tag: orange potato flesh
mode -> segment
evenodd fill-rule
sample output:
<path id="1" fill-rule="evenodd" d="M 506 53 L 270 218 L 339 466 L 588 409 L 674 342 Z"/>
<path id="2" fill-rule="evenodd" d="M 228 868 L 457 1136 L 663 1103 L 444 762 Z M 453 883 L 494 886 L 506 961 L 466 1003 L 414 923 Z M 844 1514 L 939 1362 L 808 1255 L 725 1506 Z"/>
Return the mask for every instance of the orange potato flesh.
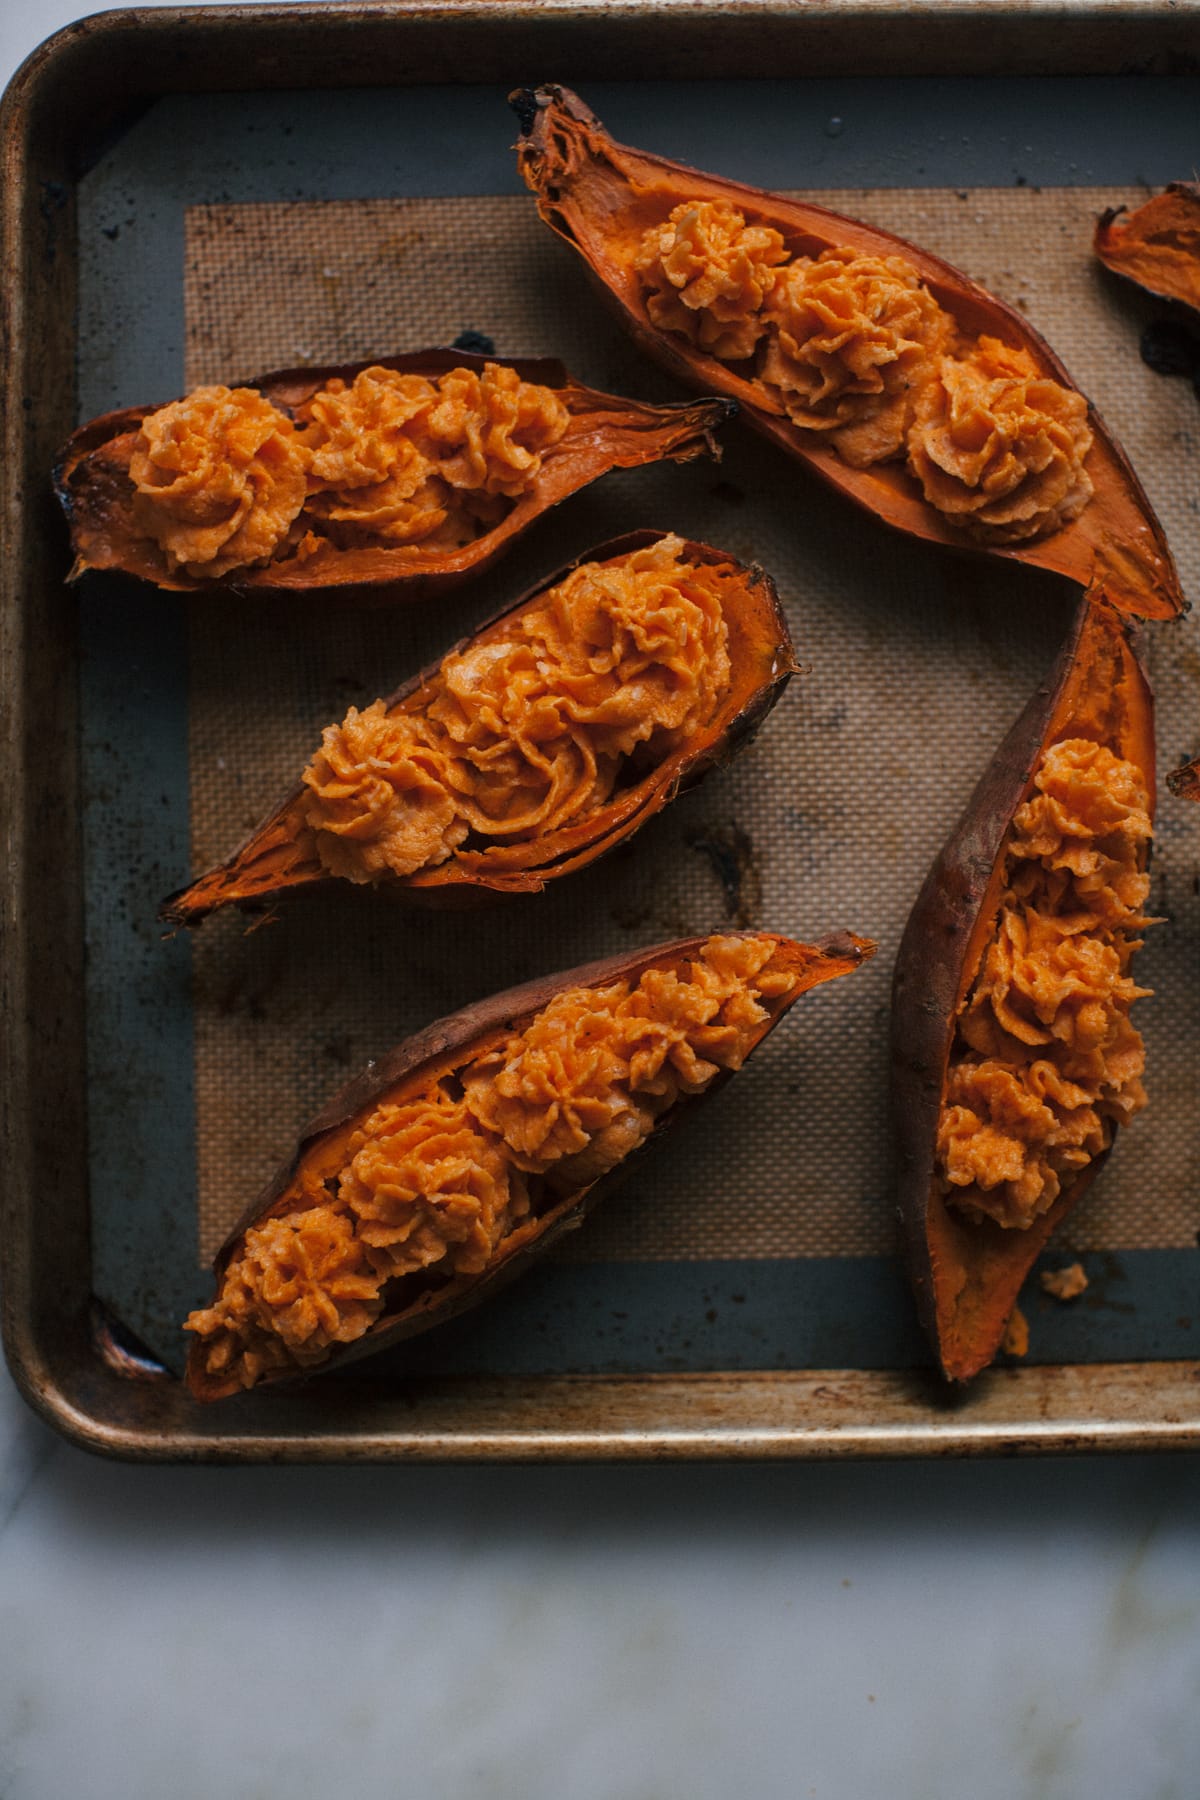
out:
<path id="1" fill-rule="evenodd" d="M 686 383 L 738 400 L 747 421 L 871 516 L 909 535 L 963 551 L 971 541 L 931 505 L 907 468 L 892 460 L 857 467 L 840 455 L 827 432 L 800 429 L 748 363 L 727 363 L 678 331 L 656 323 L 648 307 L 648 288 L 638 263 L 644 241 L 678 207 L 723 204 L 736 210 L 750 227 L 779 233 L 792 257 L 818 259 L 834 250 L 870 258 L 902 258 L 968 342 L 989 336 L 1030 357 L 1039 379 L 1074 393 L 1074 383 L 1050 348 L 1020 315 L 950 265 L 902 239 L 814 205 L 707 174 L 615 142 L 570 89 L 550 87 L 518 90 L 512 99 L 523 126 L 517 153 L 522 174 L 538 199 L 540 215 L 582 256 L 602 292 L 641 347 Z M 1078 514 L 1041 538 L 973 548 L 1062 573 L 1133 617 L 1169 618 L 1184 610 L 1184 601 L 1164 533 L 1127 458 L 1092 407 L 1086 415 L 1092 441 L 1083 467 L 1093 494 Z"/>
<path id="2" fill-rule="evenodd" d="M 1089 739 L 1136 769 L 1153 815 L 1155 764 L 1153 698 L 1126 626 L 1115 611 L 1083 597 L 1053 673 L 1009 733 L 921 890 L 905 930 L 897 960 L 893 997 L 893 1077 L 900 1170 L 900 1196 L 919 1311 L 947 1378 L 965 1382 L 987 1366 L 996 1354 L 1023 1281 L 1041 1249 L 1095 1177 L 1108 1151 L 1106 1145 L 1063 1184 L 1057 1197 L 1022 1229 L 1007 1228 L 989 1216 L 969 1217 L 948 1201 L 937 1159 L 937 1140 L 960 1019 L 996 931 L 1009 877 L 1008 845 L 1015 815 L 1031 799 L 1047 750 L 1065 739 Z"/>
<path id="3" fill-rule="evenodd" d="M 54 484 L 70 526 L 76 569 L 121 570 L 169 591 L 202 591 L 217 584 L 261 593 L 340 589 L 371 604 L 396 604 L 454 585 L 487 568 L 546 511 L 611 470 L 712 453 L 712 433 L 735 409 L 723 399 L 657 406 L 587 388 L 551 359 L 517 359 L 502 363 L 458 351 L 429 350 L 363 363 L 272 373 L 243 390 L 275 416 L 296 447 L 311 439 L 313 452 L 303 454 L 305 490 L 265 506 L 279 528 L 274 546 L 251 530 L 258 561 L 238 565 L 221 541 L 242 523 L 238 509 L 278 472 L 277 444 L 269 451 L 275 467 L 263 469 L 243 442 L 221 466 L 205 430 L 192 433 L 190 445 L 175 445 L 176 428 L 186 438 L 189 403 L 123 409 L 80 426 L 59 455 Z M 175 483 L 183 511 L 193 503 L 218 541 L 206 563 L 172 555 L 154 535 L 160 522 L 154 490 Z M 434 400 L 405 424 L 406 390 L 427 390 Z M 212 462 L 217 496 L 186 491 Z M 156 447 L 147 441 L 146 423 L 157 416 L 162 424 Z M 140 494 L 133 478 L 134 458 L 147 493 Z"/>
<path id="4" fill-rule="evenodd" d="M 552 879 L 582 867 L 628 836 L 672 798 L 749 738 L 797 666 L 772 584 L 761 570 L 745 568 L 714 548 L 684 542 L 677 555 L 692 572 L 685 582 L 707 617 L 717 601 L 728 672 L 718 694 L 703 667 L 693 671 L 697 709 L 692 718 L 634 748 L 639 755 L 623 760 L 610 791 L 578 789 L 595 803 L 514 838 L 461 834 L 451 853 L 402 877 L 381 865 L 375 876 L 381 886 L 416 899 L 466 898 L 473 892 L 536 892 Z M 259 906 L 282 894 L 304 891 L 335 878 L 321 857 L 310 817 L 314 786 L 300 783 L 232 856 L 164 903 L 161 916 L 170 923 L 192 925 L 223 905 Z M 551 578 L 468 640 L 457 667 L 500 654 L 499 647 L 525 636 L 522 622 L 545 616 L 547 596 L 575 581 L 579 570 Z M 446 705 L 444 673 L 454 654 L 381 704 L 387 718 L 421 720 Z M 609 572 L 638 563 L 666 540 L 660 533 L 642 532 L 592 552 L 588 561 Z M 443 848 L 455 834 L 442 787 L 432 787 L 425 767 L 409 783 L 432 799 L 427 841 Z M 596 733 L 588 732 L 592 765 L 619 726 L 620 698 L 589 679 L 584 685 L 611 720 Z M 674 651 L 660 666 L 673 688 L 684 671 Z M 385 728 L 383 715 L 372 713 L 367 726 Z M 639 697 L 648 699 L 660 680 L 656 675 Z M 601 759 L 610 773 L 612 760 L 606 751 Z M 472 807 L 469 793 L 456 797 Z M 314 761 L 314 783 L 322 784 Z"/>
<path id="5" fill-rule="evenodd" d="M 769 932 L 687 940 L 600 963 L 493 997 L 419 1033 L 348 1086 L 303 1133 L 295 1156 L 247 1211 L 218 1255 L 215 1303 L 187 1321 L 198 1337 L 189 1355 L 188 1382 L 198 1399 L 215 1399 L 414 1335 L 466 1308 L 511 1276 L 596 1202 L 641 1146 L 733 1074 L 803 992 L 861 966 L 875 946 L 844 933 L 808 946 Z"/>
<path id="6" fill-rule="evenodd" d="M 1173 300 L 1200 314 L 1200 186 L 1195 183 L 1171 183 L 1166 190 L 1130 213 L 1119 207 L 1105 212 L 1098 222 L 1094 240 L 1095 253 L 1106 267 L 1154 295 Z"/>

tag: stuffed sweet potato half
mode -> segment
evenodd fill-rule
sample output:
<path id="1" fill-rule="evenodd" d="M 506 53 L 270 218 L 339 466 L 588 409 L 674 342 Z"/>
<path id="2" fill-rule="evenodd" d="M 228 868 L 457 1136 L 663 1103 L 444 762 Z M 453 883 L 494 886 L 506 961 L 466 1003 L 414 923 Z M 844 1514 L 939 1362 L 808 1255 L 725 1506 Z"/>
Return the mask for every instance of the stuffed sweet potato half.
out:
<path id="1" fill-rule="evenodd" d="M 164 902 L 161 916 L 168 923 L 193 925 L 226 904 L 254 907 L 338 879 L 436 903 L 486 892 L 527 892 L 592 863 L 750 739 L 797 667 L 773 582 L 715 548 L 645 530 L 600 547 L 584 561 L 550 577 L 397 692 L 329 727 L 298 784 L 231 857 Z"/>
<path id="2" fill-rule="evenodd" d="M 1023 1281 L 1048 1238 L 1083 1194 L 1109 1153 L 1116 1131 L 1144 1105 L 1142 1042 L 1128 1014 L 1141 993 L 1129 970 L 1144 925 L 1154 793 L 1153 699 L 1124 622 L 1111 609 L 1083 600 L 1056 667 L 1001 747 L 918 896 L 901 942 L 894 979 L 892 1053 L 901 1204 L 918 1307 L 947 1378 L 965 1382 L 996 1355 Z"/>
<path id="3" fill-rule="evenodd" d="M 1173 617 L 1184 604 L 1163 532 L 1125 455 L 1049 348 L 1019 314 L 949 265 L 901 239 L 814 205 L 739 184 L 615 143 L 575 94 L 551 85 L 512 96 L 522 125 L 518 164 L 545 221 L 576 249 L 640 346 L 687 383 L 737 399 L 750 423 L 873 516 L 913 537 L 1023 560 L 1100 588 L 1121 611 L 1145 617 Z"/>
<path id="4" fill-rule="evenodd" d="M 54 481 L 70 527 L 76 573 L 114 568 L 170 590 L 201 590 L 218 584 L 239 589 L 296 591 L 359 587 L 376 600 L 404 601 L 484 570 L 545 511 L 611 470 L 712 452 L 712 432 L 736 407 L 726 399 L 656 406 L 586 388 L 552 360 L 493 360 L 457 350 L 429 350 L 368 363 L 277 372 L 242 387 L 209 386 L 160 408 L 126 408 L 82 426 L 63 448 Z"/>
<path id="5" fill-rule="evenodd" d="M 188 1383 L 198 1399 L 209 1400 L 318 1369 L 424 1331 L 476 1304 L 582 1219 L 645 1144 L 674 1125 L 697 1100 L 729 1079 L 803 992 L 857 968 L 874 950 L 870 942 L 842 933 L 811 946 L 763 932 L 688 939 L 602 961 L 508 991 L 435 1023 L 369 1067 L 304 1129 L 294 1156 L 250 1207 L 217 1256 L 214 1301 L 189 1317 Z"/>

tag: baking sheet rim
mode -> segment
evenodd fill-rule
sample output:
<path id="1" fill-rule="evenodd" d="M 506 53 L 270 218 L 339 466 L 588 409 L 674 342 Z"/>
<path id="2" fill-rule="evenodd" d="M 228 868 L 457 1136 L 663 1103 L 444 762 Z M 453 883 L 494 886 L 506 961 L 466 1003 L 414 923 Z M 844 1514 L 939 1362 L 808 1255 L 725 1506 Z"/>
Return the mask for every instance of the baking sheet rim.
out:
<path id="1" fill-rule="evenodd" d="M 86 1270 L 69 1270 L 49 1307 L 36 1279 L 37 1229 L 33 1203 L 9 1183 L 0 1199 L 0 1297 L 4 1343 L 18 1387 L 43 1418 L 81 1448 L 126 1459 L 255 1461 L 688 1459 L 1194 1448 L 1200 1441 L 1200 1364 L 1192 1362 L 1075 1365 L 996 1371 L 972 1394 L 970 1419 L 952 1405 L 932 1407 L 913 1391 L 928 1381 L 905 1372 L 823 1371 L 701 1376 L 579 1377 L 426 1383 L 425 1397 L 371 1396 L 378 1423 L 369 1428 L 277 1430 L 198 1429 L 170 1416 L 190 1409 L 173 1383 L 131 1381 L 106 1368 L 86 1327 Z M 5 231 L 10 247 L 2 316 L 9 343 L 2 508 L 14 550 L 3 573 L 4 659 L 24 677 L 28 641 L 20 604 L 29 564 L 36 561 L 36 513 L 22 505 L 22 492 L 37 491 L 40 467 L 21 482 L 27 445 L 21 406 L 38 319 L 31 300 L 50 183 L 43 176 L 39 209 L 27 155 L 37 138 L 30 121 L 60 63 L 121 37 L 126 53 L 137 43 L 168 44 L 183 23 L 236 34 L 273 13 L 281 34 L 324 13 L 329 31 L 365 20 L 429 20 L 430 6 L 224 9 L 110 13 L 67 29 L 36 51 L 4 96 L 2 135 Z M 16 850 L 3 883 L 8 954 L 3 973 L 5 1068 L 5 1167 L 17 1169 L 32 1128 L 32 1099 L 23 1028 L 37 973 L 27 963 L 30 932 L 25 917 L 29 817 L 18 804 L 26 777 L 23 681 L 9 682 L 13 701 L 5 755 L 6 828 Z M 907 7 L 844 2 L 807 8 L 808 21 L 855 30 L 863 14 L 912 16 Z M 1061 6 L 1036 3 L 995 10 L 992 30 L 1061 18 Z M 1180 24 L 1179 11 L 1126 9 L 1146 38 Z M 649 23 L 663 8 L 646 0 L 614 0 L 605 11 Z M 538 18 L 580 18 L 587 8 L 521 8 L 521 25 L 536 30 Z M 765 1418 L 783 1398 L 806 1408 L 805 1420 Z M 1117 9 L 1107 6 L 1072 13 L 1073 24 L 1112 20 Z M 559 1407 L 556 1425 L 528 1416 L 534 1398 Z M 476 5 L 451 6 L 437 12 L 460 11 L 478 35 L 485 23 Z M 515 23 L 518 8 L 500 4 L 488 13 L 496 23 Z M 791 8 L 770 0 L 755 12 L 784 19 Z M 994 68 L 994 44 L 980 46 L 983 60 Z M 382 1422 L 407 1412 L 407 1428 Z M 929 71 L 918 46 L 914 71 Z M 86 1215 L 87 1192 L 73 1198 Z M 426 1415 L 413 1427 L 413 1407 Z"/>

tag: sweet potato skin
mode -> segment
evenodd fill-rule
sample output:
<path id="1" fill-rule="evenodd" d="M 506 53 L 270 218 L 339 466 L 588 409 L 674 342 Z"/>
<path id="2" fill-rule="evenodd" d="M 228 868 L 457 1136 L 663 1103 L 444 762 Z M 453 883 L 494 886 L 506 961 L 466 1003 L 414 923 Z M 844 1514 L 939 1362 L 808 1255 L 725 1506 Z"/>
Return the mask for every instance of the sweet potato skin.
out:
<path id="1" fill-rule="evenodd" d="M 735 684 L 740 679 L 742 694 L 717 732 L 662 766 L 648 793 L 643 782 L 631 792 L 641 800 L 620 797 L 599 813 L 582 837 L 580 826 L 558 834 L 562 852 L 536 860 L 536 842 L 501 862 L 455 859 L 408 878 L 394 878 L 378 886 L 411 904 L 437 906 L 472 905 L 495 895 L 540 892 L 548 881 L 590 865 L 604 851 L 625 840 L 680 793 L 694 787 L 712 768 L 723 765 L 749 743 L 798 667 L 775 585 L 760 567 L 747 568 L 712 546 L 685 540 L 684 552 L 691 561 L 734 565 L 742 574 Z M 288 858 L 288 823 L 305 792 L 298 782 L 228 859 L 163 901 L 159 916 L 168 926 L 198 926 L 211 912 L 228 903 L 259 910 L 283 897 L 324 888 L 335 879 L 319 865 Z M 452 655 L 527 606 L 581 563 L 628 555 L 659 540 L 665 533 L 645 528 L 584 552 L 570 564 L 548 575 L 446 652 Z M 395 707 L 417 691 L 439 670 L 441 659 L 415 675 L 386 698 L 386 706 Z M 262 878 L 248 886 L 244 872 L 247 862 L 265 846 Z"/>
<path id="2" fill-rule="evenodd" d="M 968 1222 L 939 1195 L 935 1175 L 935 1141 L 957 1018 L 991 933 L 1003 889 L 1003 845 L 1014 814 L 1028 795 L 1046 747 L 1071 732 L 1071 722 L 1112 700 L 1112 745 L 1142 769 L 1153 798 L 1154 772 L 1153 697 L 1126 626 L 1113 611 L 1081 597 L 1056 664 L 1003 741 L 921 889 L 903 934 L 894 973 L 891 1039 L 892 1086 L 898 1162 L 898 1196 L 917 1308 L 948 1381 L 967 1382 L 994 1359 L 1025 1276 L 1051 1235 L 1087 1190 L 1109 1152 L 1091 1161 L 1028 1230 L 1005 1230 L 991 1221 Z"/>
<path id="3" fill-rule="evenodd" d="M 1110 272 L 1145 292 L 1183 307 L 1194 322 L 1200 319 L 1200 182 L 1171 182 L 1164 191 L 1131 212 L 1123 207 L 1109 208 L 1098 218 L 1092 246 L 1098 259 Z"/>
<path id="4" fill-rule="evenodd" d="M 442 1072 L 469 1063 L 485 1046 L 526 1023 L 561 991 L 577 985 L 602 985 L 621 979 L 637 980 L 651 966 L 669 966 L 700 951 L 707 939 L 699 935 L 600 960 L 530 982 L 474 1003 L 434 1023 L 366 1066 L 300 1132 L 296 1150 L 240 1217 L 213 1260 L 218 1284 L 244 1232 L 274 1211 L 288 1211 L 287 1196 L 307 1153 L 325 1136 L 342 1131 L 400 1083 L 427 1067 Z M 588 1213 L 621 1179 L 647 1147 L 735 1074 L 723 1069 L 700 1095 L 684 1097 L 665 1113 L 642 1145 L 604 1177 L 554 1202 L 544 1214 L 514 1234 L 513 1245 L 478 1275 L 456 1277 L 398 1315 L 379 1319 L 357 1342 L 334 1349 L 327 1366 L 337 1366 L 426 1331 L 470 1309 L 515 1278 L 565 1232 L 577 1228 Z M 773 933 L 750 931 L 725 935 L 773 938 L 777 954 L 798 978 L 794 992 L 771 1005 L 750 1055 L 801 995 L 813 987 L 853 971 L 874 954 L 874 942 L 838 931 L 809 945 Z M 196 1342 L 189 1351 L 186 1380 L 196 1399 L 217 1400 L 239 1390 L 207 1375 L 202 1366 L 202 1344 Z M 268 1375 L 260 1386 L 303 1378 L 304 1371 Z"/>
<path id="5" fill-rule="evenodd" d="M 379 366 L 432 379 L 456 367 L 482 371 L 488 362 L 503 362 L 524 380 L 554 389 L 573 415 L 566 437 L 548 453 L 538 477 L 499 523 L 460 549 L 417 554 L 397 548 L 340 549 L 328 542 L 305 560 L 286 559 L 211 581 L 168 570 L 159 548 L 131 531 L 129 458 L 140 424 L 157 406 L 129 407 L 81 425 L 61 451 L 53 474 L 54 488 L 67 519 L 76 556 L 73 577 L 91 569 L 117 569 L 168 591 L 201 592 L 217 588 L 257 596 L 336 589 L 340 598 L 377 606 L 407 603 L 449 589 L 487 570 L 549 509 L 609 471 L 667 459 L 686 461 L 703 454 L 719 455 L 713 433 L 738 409 L 727 397 L 654 405 L 584 387 L 554 359 L 486 357 L 464 351 L 432 349 L 353 363 L 274 371 L 247 384 L 285 410 L 296 407 L 335 376 L 350 383 L 362 369 Z"/>
<path id="6" fill-rule="evenodd" d="M 1093 496 L 1076 521 L 1043 538 L 1006 546 L 973 544 L 936 512 L 901 465 L 887 462 L 856 470 L 768 405 L 760 386 L 650 321 L 632 272 L 615 252 L 616 228 L 609 223 L 625 205 L 635 210 L 648 194 L 726 200 L 757 222 L 774 225 L 791 245 L 809 254 L 834 244 L 910 261 L 940 304 L 969 332 L 991 334 L 1029 351 L 1043 374 L 1069 388 L 1076 386 L 1053 351 L 1020 314 L 949 264 L 897 236 L 819 207 L 722 178 L 614 142 L 577 94 L 560 86 L 519 89 L 510 97 L 522 125 L 517 160 L 545 221 L 581 254 L 599 291 L 643 350 L 687 385 L 738 399 L 745 420 L 857 506 L 893 529 L 965 554 L 996 556 L 1062 573 L 1084 587 L 1102 588 L 1109 603 L 1134 617 L 1170 618 L 1186 609 L 1165 534 L 1127 457 L 1094 408 L 1087 410 L 1094 441 L 1085 464 L 1094 485 Z"/>
<path id="7" fill-rule="evenodd" d="M 1171 793 L 1178 797 L 1200 802 L 1200 757 L 1167 773 L 1166 781 Z"/>

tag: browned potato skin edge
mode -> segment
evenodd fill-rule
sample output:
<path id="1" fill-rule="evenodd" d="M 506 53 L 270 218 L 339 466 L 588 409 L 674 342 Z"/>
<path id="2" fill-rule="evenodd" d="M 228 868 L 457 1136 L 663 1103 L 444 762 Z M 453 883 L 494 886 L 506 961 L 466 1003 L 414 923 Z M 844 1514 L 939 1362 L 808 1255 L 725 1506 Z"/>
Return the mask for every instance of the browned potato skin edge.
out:
<path id="1" fill-rule="evenodd" d="M 1189 799 L 1194 802 L 1200 802 L 1200 757 L 1191 762 L 1169 772 L 1166 779 L 1169 790 L 1177 797 Z"/>
<path id="2" fill-rule="evenodd" d="M 898 1198 L 919 1314 L 948 1380 L 965 1383 L 993 1360 L 1025 1277 L 1050 1235 L 1078 1202 L 1105 1159 L 1095 1159 L 1028 1230 L 1004 1230 L 988 1221 L 972 1225 L 941 1199 L 934 1182 L 936 1134 L 958 1009 L 967 994 L 999 909 L 1002 872 L 1001 851 L 1014 813 L 1029 792 L 1045 746 L 1071 733 L 1072 695 L 1088 677 L 1089 645 L 1106 637 L 1119 645 L 1131 703 L 1130 724 L 1118 748 L 1142 767 L 1154 803 L 1153 696 L 1132 644 L 1130 630 L 1113 611 L 1081 596 L 1063 648 L 1047 681 L 1040 686 L 996 753 L 955 829 L 928 874 L 903 933 L 893 980 L 891 1050 L 894 1126 L 898 1151 Z M 955 1278 L 965 1270 L 970 1318 L 955 1303 Z"/>
<path id="3" fill-rule="evenodd" d="M 1155 214 L 1161 211 L 1165 200 L 1176 199 L 1195 209 L 1196 223 L 1200 226 L 1200 182 L 1171 182 L 1164 191 L 1133 211 L 1121 206 L 1107 208 L 1098 219 L 1093 240 L 1094 254 L 1110 273 L 1142 292 L 1179 308 L 1193 323 L 1200 319 L 1200 308 L 1183 292 L 1174 291 L 1170 286 L 1151 285 L 1124 266 L 1120 256 L 1121 243 L 1132 233 L 1137 233 L 1144 222 L 1154 223 Z"/>
<path id="4" fill-rule="evenodd" d="M 449 590 L 485 572 L 548 511 L 608 472 L 661 460 L 688 461 L 702 454 L 720 457 L 712 434 L 737 411 L 736 402 L 723 398 L 653 404 L 584 387 L 557 360 L 492 356 L 438 348 L 341 364 L 275 371 L 245 383 L 284 408 L 296 406 L 332 377 L 351 381 L 362 369 L 377 366 L 433 377 L 459 367 L 480 371 L 491 361 L 515 369 L 521 379 L 550 387 L 620 421 L 637 442 L 618 452 L 613 429 L 608 447 L 594 445 L 581 469 L 564 484 L 545 470 L 500 523 L 467 545 L 420 561 L 410 554 L 385 548 L 322 552 L 318 561 L 285 560 L 212 580 L 167 572 L 165 562 L 154 568 L 148 552 L 133 554 L 141 539 L 131 538 L 127 559 L 95 564 L 80 552 L 78 532 L 90 517 L 86 497 L 73 488 L 77 473 L 104 444 L 136 429 L 162 403 L 126 408 L 99 417 L 79 427 L 59 453 L 52 483 L 69 525 L 77 559 L 73 577 L 91 568 L 114 569 L 171 592 L 227 592 L 252 594 L 258 601 L 294 593 L 335 593 L 340 599 L 374 607 L 407 603 Z"/>
<path id="5" fill-rule="evenodd" d="M 522 137 L 516 146 L 521 174 L 537 198 L 540 216 L 581 255 L 595 284 L 641 349 L 687 385 L 738 399 L 744 420 L 810 469 L 818 478 L 888 527 L 961 554 L 989 556 L 1045 568 L 1105 591 L 1109 602 L 1134 617 L 1169 618 L 1187 610 L 1165 534 L 1126 454 L 1089 401 L 1089 420 L 1095 438 L 1087 463 L 1096 491 L 1077 521 L 1039 540 L 1010 546 L 981 545 L 940 518 L 898 464 L 881 464 L 858 471 L 841 462 L 834 450 L 756 403 L 753 388 L 723 364 L 654 325 L 627 301 L 602 259 L 593 256 L 572 231 L 570 214 L 583 211 L 573 196 L 574 171 L 567 156 L 550 145 L 556 124 L 588 141 L 616 165 L 631 161 L 689 193 L 702 184 L 705 194 L 745 206 L 793 234 L 817 235 L 905 258 L 916 267 L 935 295 L 976 328 L 1026 347 L 1045 374 L 1073 390 L 1076 385 L 1055 353 L 1021 314 L 949 264 L 908 241 L 815 204 L 801 203 L 614 142 L 577 94 L 562 86 L 518 89 L 509 97 L 521 121 Z"/>
<path id="6" fill-rule="evenodd" d="M 556 975 L 545 976 L 474 1003 L 411 1036 L 355 1077 L 303 1128 L 295 1152 L 241 1216 L 213 1260 L 217 1285 L 244 1232 L 281 1204 L 308 1150 L 323 1134 L 342 1128 L 422 1065 L 451 1054 L 457 1067 L 470 1061 L 477 1045 L 494 1033 L 519 1028 L 566 988 L 638 978 L 653 965 L 668 966 L 701 951 L 708 933 L 596 961 Z M 357 1342 L 337 1348 L 319 1370 L 280 1371 L 257 1385 L 289 1383 L 419 1334 L 471 1308 L 519 1274 L 562 1233 L 574 1229 L 623 1176 L 647 1147 L 735 1073 L 724 1069 L 701 1094 L 681 1100 L 664 1114 L 646 1142 L 603 1178 L 554 1203 L 539 1223 L 542 1228 L 479 1275 L 455 1278 L 431 1297 L 430 1303 L 378 1322 Z M 854 970 L 874 954 L 875 943 L 841 931 L 805 946 L 773 932 L 739 931 L 719 935 L 772 938 L 800 976 L 797 987 L 765 1020 L 750 1055 L 805 991 Z M 203 1344 L 197 1340 L 188 1353 L 187 1382 L 197 1400 L 214 1400 L 242 1391 L 232 1384 L 210 1381 L 202 1368 Z"/>
<path id="7" fill-rule="evenodd" d="M 604 810 L 597 817 L 595 837 L 568 856 L 563 867 L 553 864 L 514 870 L 511 875 L 464 872 L 452 861 L 425 874 L 417 886 L 411 877 L 370 884 L 371 889 L 417 905 L 437 907 L 476 905 L 498 894 L 541 891 L 547 881 L 577 870 L 582 857 L 587 864 L 634 833 L 679 794 L 696 785 L 710 769 L 728 761 L 750 741 L 798 668 L 775 584 L 757 564 L 748 568 L 713 546 L 682 539 L 688 560 L 713 564 L 730 563 L 744 574 L 746 591 L 755 593 L 771 632 L 772 669 L 748 702 L 707 749 L 682 763 L 675 778 L 666 784 L 614 832 L 604 835 Z M 188 899 L 195 889 L 222 871 L 233 869 L 242 855 L 298 800 L 304 790 L 298 782 L 225 860 L 164 900 L 158 914 L 167 925 L 194 928 L 224 904 L 259 911 L 285 896 L 289 898 L 343 884 L 326 875 L 256 893 L 250 898 L 205 903 Z M 434 675 L 447 656 L 457 654 L 483 632 L 527 606 L 582 563 L 626 555 L 659 541 L 666 533 L 644 528 L 583 552 L 568 565 L 539 580 L 516 601 L 504 607 L 385 699 L 388 708 L 399 704 Z"/>

